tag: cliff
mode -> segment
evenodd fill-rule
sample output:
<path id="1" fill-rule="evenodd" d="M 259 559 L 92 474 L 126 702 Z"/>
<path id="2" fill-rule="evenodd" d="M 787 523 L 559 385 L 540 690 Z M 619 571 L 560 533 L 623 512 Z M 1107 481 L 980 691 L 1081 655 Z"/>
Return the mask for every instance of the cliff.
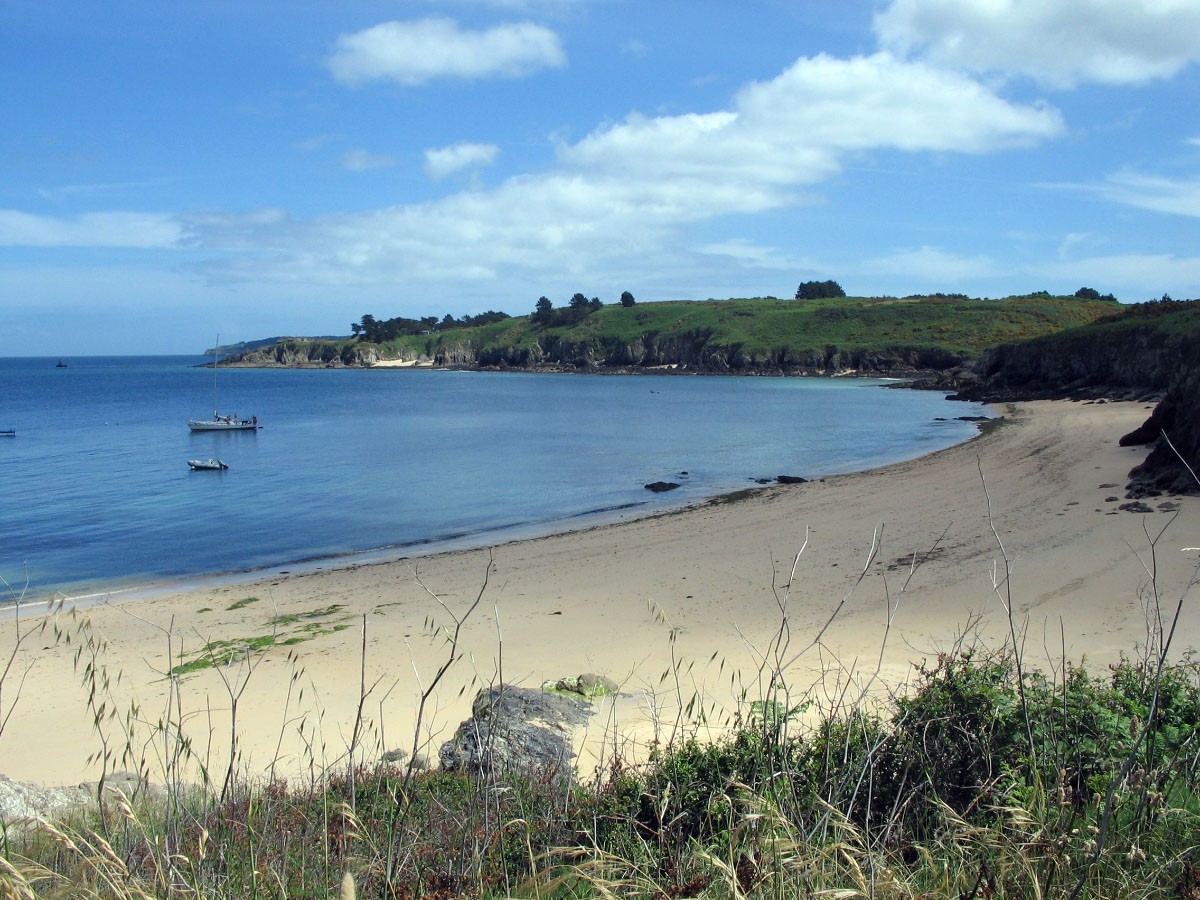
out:
<path id="1" fill-rule="evenodd" d="M 1057 398 L 1109 397 L 1160 400 L 1144 425 L 1120 439 L 1123 446 L 1154 444 L 1145 462 L 1131 471 L 1130 496 L 1153 496 L 1160 492 L 1200 493 L 1200 486 L 1187 467 L 1200 472 L 1200 300 L 1141 303 L 1088 325 L 1032 340 L 1001 345 L 986 351 L 972 374 L 960 380 L 957 398 L 990 401 Z"/>
<path id="2" fill-rule="evenodd" d="M 852 373 L 895 376 L 958 371 L 995 343 L 1045 334 L 1093 321 L 1113 311 L 1116 303 L 1037 294 L 998 300 L 972 299 L 959 295 L 825 299 L 798 301 L 769 298 L 668 302 L 581 309 L 553 309 L 548 313 L 500 320 L 467 327 L 431 328 L 419 334 L 403 334 L 381 345 L 356 339 L 320 340 L 285 339 L 241 355 L 244 365 L 315 366 L 368 366 L 385 361 L 424 361 L 441 367 L 567 371 L 637 371 L 670 369 L 698 373 L 828 375 Z"/>
<path id="3" fill-rule="evenodd" d="M 997 300 L 975 300 L 960 296 L 848 298 L 796 301 L 767 298 L 653 303 L 631 307 L 607 306 L 581 316 L 516 318 L 484 326 L 401 338 L 389 347 L 402 354 L 427 356 L 440 366 L 474 368 L 510 368 L 561 371 L 636 371 L 670 369 L 697 373 L 833 375 L 851 373 L 898 376 L 957 370 L 980 356 L 986 347 L 1005 340 L 1036 336 L 1089 322 L 1114 310 L 1115 303 L 1041 294 Z"/>
<path id="4" fill-rule="evenodd" d="M 901 376 L 962 366 L 969 360 L 966 352 L 926 347 L 842 348 L 831 344 L 817 350 L 782 347 L 767 350 L 747 348 L 744 343 L 722 344 L 709 328 L 663 336 L 646 334 L 631 341 L 600 338 L 577 340 L 558 335 L 543 335 L 524 345 L 479 346 L 473 341 L 445 343 L 433 358 L 436 365 L 450 367 L 565 371 L 594 370 L 627 371 L 667 369 L 707 374 L 833 375 L 851 373 L 887 376 Z"/>
<path id="5" fill-rule="evenodd" d="M 409 358 L 377 345 L 345 339 L 327 340 L 284 339 L 276 343 L 243 353 L 227 364 L 252 367 L 323 368 L 353 367 L 368 367 L 384 361 Z M 421 356 L 410 357 L 414 361 L 423 361 Z"/>

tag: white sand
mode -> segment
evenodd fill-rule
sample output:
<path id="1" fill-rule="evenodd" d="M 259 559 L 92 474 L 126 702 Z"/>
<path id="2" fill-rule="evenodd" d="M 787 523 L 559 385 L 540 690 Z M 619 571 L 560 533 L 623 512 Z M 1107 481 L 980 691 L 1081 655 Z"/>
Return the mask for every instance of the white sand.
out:
<path id="1" fill-rule="evenodd" d="M 714 728 L 732 711 L 781 622 L 780 600 L 786 592 L 790 644 L 779 658 L 791 662 L 839 609 L 821 642 L 793 662 L 787 676 L 798 693 L 824 668 L 867 680 L 881 658 L 884 684 L 900 685 L 917 662 L 949 646 L 970 622 L 994 645 L 1006 637 L 1009 623 L 991 578 L 1004 570 L 993 523 L 1011 563 L 1013 605 L 1031 662 L 1067 656 L 1099 668 L 1146 640 L 1151 536 L 1170 522 L 1169 513 L 1116 513 L 1128 470 L 1145 456 L 1145 448 L 1119 448 L 1116 440 L 1150 414 L 1144 403 L 1080 404 L 1062 401 L 1007 407 L 1008 423 L 973 441 L 917 460 L 804 485 L 773 487 L 738 500 L 591 530 L 420 559 L 319 571 L 59 613 L 25 641 L 3 688 L 2 709 L 18 704 L 0 739 L 0 771 L 16 779 L 69 784 L 98 772 L 92 756 L 104 746 L 94 726 L 81 669 L 93 658 L 87 637 L 106 642 L 93 654 L 107 679 L 104 733 L 112 754 L 125 747 L 127 722 L 153 779 L 162 770 L 160 716 L 183 721 L 199 755 L 217 764 L 229 751 L 231 697 L 237 696 L 238 765 L 251 773 L 298 771 L 343 760 L 354 731 L 362 678 L 368 688 L 360 756 L 411 745 L 418 698 L 448 654 L 446 638 L 429 638 L 426 619 L 451 628 L 480 592 L 490 560 L 492 568 L 481 602 L 462 629 L 458 657 L 430 699 L 422 731 L 430 757 L 465 716 L 476 688 L 497 679 L 535 686 L 548 679 L 594 671 L 621 682 L 623 697 L 595 721 L 580 767 L 595 764 L 598 737 L 634 756 L 654 734 L 668 738 L 683 706 L 699 691 Z M 301 625 L 349 627 L 251 657 L 257 664 L 209 669 L 185 676 L 178 697 L 167 694 L 168 652 L 191 659 L 206 641 L 301 635 Z M 1181 503 L 1179 515 L 1157 544 L 1158 593 L 1170 614 L 1193 573 L 1200 541 L 1200 497 L 1166 498 Z M 1175 647 L 1197 646 L 1200 618 L 1194 600 L 1184 608 Z M 932 551 L 904 589 L 909 558 Z M 784 586 L 807 533 L 808 541 L 788 593 Z M 875 561 L 855 589 L 876 540 Z M 992 498 L 990 520 L 980 470 Z M 273 616 L 301 617 L 272 627 Z M 134 767 L 114 756 L 110 769 Z M 303 618 L 335 604 L 336 612 Z M 884 644 L 889 609 L 895 620 Z M 229 609 L 249 596 L 260 601 Z M 12 622 L 3 625 L 11 648 Z"/>

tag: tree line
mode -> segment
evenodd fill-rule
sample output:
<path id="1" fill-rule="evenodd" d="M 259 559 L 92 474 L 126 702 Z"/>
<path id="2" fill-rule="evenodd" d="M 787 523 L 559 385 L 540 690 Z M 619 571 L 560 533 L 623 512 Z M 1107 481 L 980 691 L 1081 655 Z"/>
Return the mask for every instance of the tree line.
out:
<path id="1" fill-rule="evenodd" d="M 575 293 L 570 299 L 565 307 L 556 308 L 546 296 L 540 297 L 530 318 L 534 324 L 543 327 L 568 326 L 581 321 L 604 305 L 598 297 L 589 299 L 581 293 Z M 623 291 L 619 303 L 626 308 L 635 306 L 636 300 L 629 291 Z"/>
<path id="2" fill-rule="evenodd" d="M 360 321 L 350 324 L 352 335 L 362 341 L 373 343 L 384 343 L 404 335 L 422 334 L 489 324 L 511 318 L 508 314 L 491 310 L 475 315 L 464 315 L 458 318 L 448 313 L 440 320 L 435 316 L 428 316 L 417 319 L 398 317 L 384 320 L 376 319 L 372 314 L 364 314 Z"/>

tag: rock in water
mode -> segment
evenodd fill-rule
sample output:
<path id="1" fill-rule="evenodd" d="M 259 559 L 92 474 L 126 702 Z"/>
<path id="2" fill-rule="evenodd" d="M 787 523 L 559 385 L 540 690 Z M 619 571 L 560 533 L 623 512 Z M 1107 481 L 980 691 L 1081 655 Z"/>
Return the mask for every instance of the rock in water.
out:
<path id="1" fill-rule="evenodd" d="M 564 695 L 508 685 L 481 690 L 472 704 L 472 717 L 461 724 L 451 740 L 442 745 L 438 754 L 443 770 L 485 774 L 513 771 L 551 771 L 569 777 L 571 773 L 570 761 L 574 755 L 570 738 L 573 729 L 586 723 L 593 710 L 591 704 L 581 697 Z"/>
<path id="2" fill-rule="evenodd" d="M 657 482 L 648 483 L 644 485 L 646 489 L 656 493 L 673 490 L 681 486 L 677 483 L 673 482 L 655 481 Z"/>

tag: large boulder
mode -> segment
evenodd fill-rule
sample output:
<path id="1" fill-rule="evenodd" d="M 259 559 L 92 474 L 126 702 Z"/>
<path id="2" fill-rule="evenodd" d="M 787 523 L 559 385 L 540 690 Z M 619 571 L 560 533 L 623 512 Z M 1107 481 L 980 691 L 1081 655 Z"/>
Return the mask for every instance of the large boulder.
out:
<path id="1" fill-rule="evenodd" d="M 569 777 L 574 755 L 571 738 L 575 730 L 586 723 L 593 710 L 591 703 L 581 696 L 561 694 L 509 685 L 503 685 L 481 690 L 472 704 L 472 716 L 460 725 L 453 738 L 442 745 L 438 754 L 443 770 L 485 774 L 519 771 L 549 771 Z"/>
<path id="2" fill-rule="evenodd" d="M 0 774 L 0 823 L 11 824 L 16 821 L 43 819 L 54 820 L 96 805 L 99 782 L 87 782 L 71 786 L 49 787 L 27 782 L 16 781 Z M 114 801 L 119 793 L 128 798 L 141 794 L 161 795 L 161 788 L 149 784 L 137 774 L 129 772 L 110 773 L 104 781 L 106 795 Z"/>

